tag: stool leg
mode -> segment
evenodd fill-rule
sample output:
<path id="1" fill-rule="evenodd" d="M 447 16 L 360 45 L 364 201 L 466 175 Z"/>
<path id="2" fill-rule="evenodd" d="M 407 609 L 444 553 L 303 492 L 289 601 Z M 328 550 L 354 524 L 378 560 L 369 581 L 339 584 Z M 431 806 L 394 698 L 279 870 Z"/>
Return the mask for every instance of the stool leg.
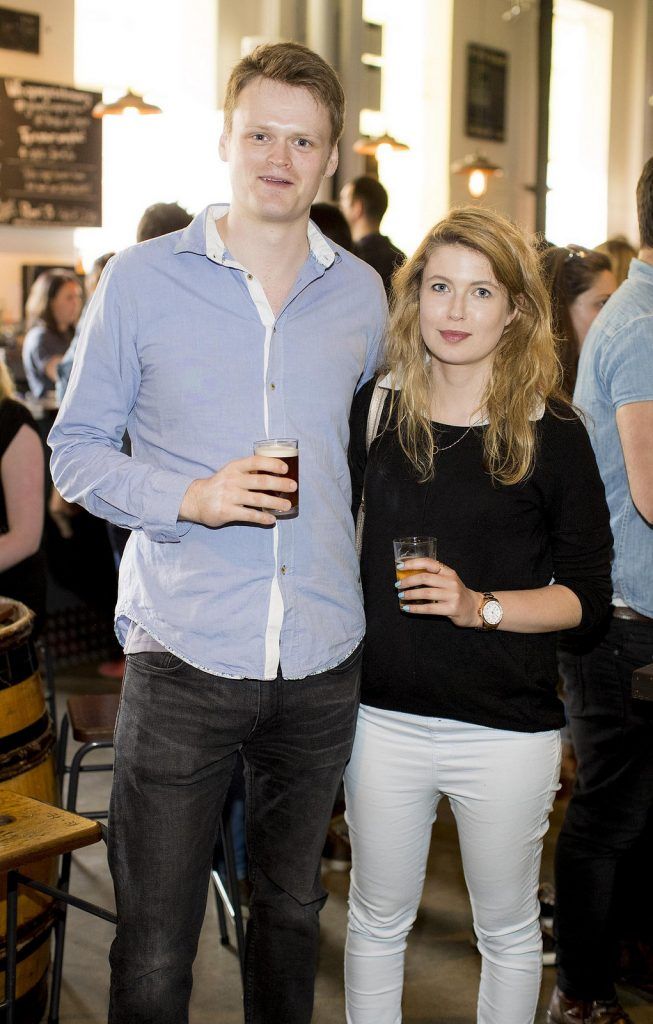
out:
<path id="1" fill-rule="evenodd" d="M 48 1020 L 48 1024 L 57 1024 L 59 1017 L 59 1013 L 67 916 L 67 904 L 61 903 L 57 909 L 56 918 L 54 927 L 55 947 L 52 969 L 50 1008 Z M 68 811 L 75 812 L 81 763 L 84 757 L 92 747 L 87 743 L 77 751 L 73 759 L 70 770 L 68 791 L 66 805 Z M 69 887 L 71 864 L 71 853 L 66 853 L 62 858 L 58 888 L 67 893 Z M 63 724 L 61 737 L 64 742 L 67 734 L 67 715 L 66 718 L 66 735 L 64 735 Z"/>
<path id="2" fill-rule="evenodd" d="M 57 908 L 54 927 L 55 947 L 52 969 L 50 1008 L 48 1019 L 48 1024 L 58 1024 L 61 989 L 66 920 L 67 904 L 62 904 Z"/>
<path id="3" fill-rule="evenodd" d="M 45 695 L 56 736 L 57 730 L 56 691 L 55 679 L 54 662 L 53 654 L 49 646 L 43 642 L 41 649 L 43 659 L 46 683 L 46 691 Z"/>
<path id="4" fill-rule="evenodd" d="M 63 717 L 58 738 L 56 750 L 56 773 L 59 790 L 60 799 L 63 800 L 63 787 L 64 777 L 66 770 L 66 754 L 69 724 L 69 720 L 66 712 Z"/>
<path id="5" fill-rule="evenodd" d="M 220 892 L 216 884 L 215 889 L 215 896 L 220 938 L 220 944 L 227 947 L 230 943 L 224 906 Z M 213 870 L 217 872 L 217 868 Z"/>
<path id="6" fill-rule="evenodd" d="M 241 978 L 244 984 L 245 958 L 245 938 L 239 890 L 231 828 L 227 817 L 223 815 L 220 826 L 227 877 L 227 882 L 234 913 L 234 923 L 241 973 Z"/>
<path id="7" fill-rule="evenodd" d="M 17 912 L 18 908 L 17 879 L 15 872 L 9 871 L 7 875 L 6 928 L 6 962 L 5 985 L 6 1024 L 15 1024 L 16 975 L 17 961 Z"/>

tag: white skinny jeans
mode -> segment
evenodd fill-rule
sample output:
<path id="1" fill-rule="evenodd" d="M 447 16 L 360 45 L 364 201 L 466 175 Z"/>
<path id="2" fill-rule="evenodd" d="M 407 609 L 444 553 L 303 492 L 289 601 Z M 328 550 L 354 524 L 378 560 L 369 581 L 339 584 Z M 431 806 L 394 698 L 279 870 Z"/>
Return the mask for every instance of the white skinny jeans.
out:
<path id="1" fill-rule="evenodd" d="M 352 846 L 352 861 L 345 967 L 348 1024 L 400 1024 L 406 942 L 417 913 L 425 876 L 432 829 L 441 796 L 447 795 L 457 824 L 463 864 L 482 961 L 477 1020 L 481 1024 L 532 1024 L 541 982 L 542 958 L 537 891 L 543 840 L 559 778 L 560 744 L 559 732 L 521 733 L 361 706 L 353 751 L 345 776 L 346 813 Z"/>

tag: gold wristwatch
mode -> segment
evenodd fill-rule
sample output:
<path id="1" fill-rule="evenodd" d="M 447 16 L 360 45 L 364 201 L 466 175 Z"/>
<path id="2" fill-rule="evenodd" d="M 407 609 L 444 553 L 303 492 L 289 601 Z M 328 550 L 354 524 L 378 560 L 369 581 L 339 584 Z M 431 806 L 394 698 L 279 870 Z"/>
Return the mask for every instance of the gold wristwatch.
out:
<path id="1" fill-rule="evenodd" d="M 485 630 L 493 630 L 497 629 L 503 618 L 503 609 L 501 604 L 497 598 L 490 592 L 484 592 L 478 611 L 481 622 L 478 628 Z"/>

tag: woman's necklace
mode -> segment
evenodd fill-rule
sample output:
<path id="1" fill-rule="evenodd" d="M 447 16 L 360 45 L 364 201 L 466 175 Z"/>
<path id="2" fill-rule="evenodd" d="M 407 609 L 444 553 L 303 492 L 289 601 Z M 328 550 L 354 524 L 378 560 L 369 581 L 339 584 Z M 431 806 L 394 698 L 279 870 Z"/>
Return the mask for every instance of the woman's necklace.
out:
<path id="1" fill-rule="evenodd" d="M 438 453 L 443 452 L 452 448 L 461 442 L 469 433 L 476 424 L 470 424 L 470 425 L 459 438 L 454 441 L 450 444 L 443 447 L 436 442 L 434 444 L 434 455 L 437 455 Z"/>

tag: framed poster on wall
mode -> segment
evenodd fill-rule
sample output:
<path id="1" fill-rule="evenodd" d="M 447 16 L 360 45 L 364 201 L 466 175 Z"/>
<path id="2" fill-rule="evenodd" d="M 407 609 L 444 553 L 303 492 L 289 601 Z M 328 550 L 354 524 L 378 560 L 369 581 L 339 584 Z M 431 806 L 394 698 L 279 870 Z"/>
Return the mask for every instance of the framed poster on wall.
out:
<path id="1" fill-rule="evenodd" d="M 35 54 L 40 53 L 40 15 L 8 8 L 2 6 L 0 10 L 0 48 Z"/>
<path id="2" fill-rule="evenodd" d="M 504 143 L 506 137 L 506 93 L 508 62 L 507 52 L 472 43 L 467 46 L 466 132 L 466 136 Z"/>

